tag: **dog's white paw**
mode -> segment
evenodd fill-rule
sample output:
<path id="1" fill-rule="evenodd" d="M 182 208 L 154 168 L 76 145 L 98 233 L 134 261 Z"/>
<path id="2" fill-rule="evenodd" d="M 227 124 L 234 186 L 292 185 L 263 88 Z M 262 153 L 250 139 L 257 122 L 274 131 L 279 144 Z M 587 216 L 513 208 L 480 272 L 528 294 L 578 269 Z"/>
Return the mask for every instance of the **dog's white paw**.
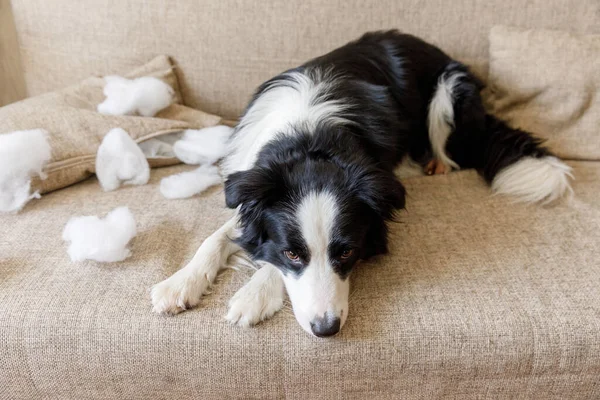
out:
<path id="1" fill-rule="evenodd" d="M 198 276 L 189 274 L 184 270 L 180 270 L 169 278 L 153 286 L 151 292 L 151 297 L 154 313 L 175 315 L 198 304 L 202 295 L 204 294 L 210 285 L 207 275 L 202 275 Z"/>
<path id="2" fill-rule="evenodd" d="M 231 323 L 244 327 L 249 327 L 254 325 L 273 316 L 278 311 L 283 307 L 284 295 L 284 287 L 282 279 L 278 272 L 274 267 L 268 266 L 264 266 L 254 274 L 250 281 L 237 292 L 229 302 L 229 311 L 225 318 Z"/>

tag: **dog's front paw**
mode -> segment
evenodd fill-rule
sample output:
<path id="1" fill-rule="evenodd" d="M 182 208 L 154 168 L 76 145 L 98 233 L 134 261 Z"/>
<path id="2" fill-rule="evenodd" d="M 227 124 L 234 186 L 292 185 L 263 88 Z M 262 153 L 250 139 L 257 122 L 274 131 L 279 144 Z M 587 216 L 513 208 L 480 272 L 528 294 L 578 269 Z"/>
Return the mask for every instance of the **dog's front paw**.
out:
<path id="1" fill-rule="evenodd" d="M 200 279 L 185 273 L 183 270 L 178 272 L 169 278 L 153 286 L 151 293 L 151 298 L 154 312 L 161 314 L 175 315 L 198 304 L 202 295 L 206 292 L 210 283 L 205 276 Z"/>
<path id="2" fill-rule="evenodd" d="M 283 295 L 270 297 L 264 294 L 259 294 L 252 290 L 247 290 L 247 284 L 236 293 L 229 303 L 229 310 L 226 316 L 226 320 L 233 324 L 236 324 L 243 327 L 249 327 L 254 325 L 273 316 L 278 311 L 283 307 Z"/>
<path id="3" fill-rule="evenodd" d="M 229 310 L 226 318 L 230 323 L 245 327 L 252 326 L 271 317 L 283 307 L 284 295 L 284 286 L 280 275 L 273 267 L 265 266 L 256 272 L 249 282 L 238 291 L 229 302 Z"/>

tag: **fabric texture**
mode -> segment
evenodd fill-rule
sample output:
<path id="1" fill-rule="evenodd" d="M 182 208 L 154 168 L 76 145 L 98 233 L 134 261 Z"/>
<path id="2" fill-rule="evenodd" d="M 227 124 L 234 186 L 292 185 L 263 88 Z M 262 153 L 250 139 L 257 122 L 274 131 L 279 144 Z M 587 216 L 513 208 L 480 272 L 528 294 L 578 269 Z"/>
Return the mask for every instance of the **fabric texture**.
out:
<path id="1" fill-rule="evenodd" d="M 26 88 L 20 58 L 19 46 L 11 7 L 10 0 L 0 0 L 0 98 L 0 106 L 8 104 L 12 102 L 20 100 L 26 97 Z"/>
<path id="2" fill-rule="evenodd" d="M 488 87 L 489 91 L 488 101 L 492 111 L 513 126 L 533 132 L 546 139 L 549 147 L 562 158 L 600 161 L 600 35 L 575 35 L 567 32 L 531 29 L 526 30 L 502 26 L 492 28 L 490 35 L 490 63 Z"/>
<path id="3" fill-rule="evenodd" d="M 163 110 L 153 118 L 133 116 L 118 116 L 104 115 L 96 112 L 96 106 L 103 101 L 103 78 L 97 77 L 87 79 L 77 85 L 55 92 L 49 93 L 25 100 L 0 108 L 0 134 L 13 131 L 42 128 L 49 132 L 49 139 L 52 150 L 52 159 L 44 170 L 49 175 L 46 180 L 33 179 L 32 188 L 44 193 L 71 185 L 88 177 L 94 172 L 96 152 L 105 134 L 111 129 L 117 127 L 125 129 L 135 141 L 140 142 L 158 136 L 187 129 L 197 129 L 218 124 L 219 117 L 183 106 L 176 75 L 168 57 L 159 56 L 150 62 L 126 75 L 130 78 L 145 76 L 153 76 L 163 80 L 175 89 L 175 104 Z M 156 158 L 148 160 L 152 166 L 159 166 L 180 163 L 177 159 Z"/>
<path id="4" fill-rule="evenodd" d="M 190 260 L 200 243 L 232 215 L 224 206 L 222 187 L 216 187 L 197 197 L 181 201 L 165 200 L 159 192 L 160 178 L 191 167 L 177 166 L 154 170 L 150 184 L 103 193 L 94 178 L 46 196 L 43 202 L 34 202 L 18 215 L 0 215 L 0 399 L 149 399 L 166 398 L 189 399 L 284 399 L 591 399 L 600 398 L 600 270 L 597 257 L 600 250 L 600 164 L 576 161 L 575 200 L 547 208 L 512 204 L 510 199 L 490 195 L 489 189 L 474 171 L 461 171 L 444 176 L 422 177 L 405 180 L 408 192 L 407 210 L 391 228 L 391 253 L 360 265 L 351 279 L 350 316 L 340 335 L 331 339 L 312 338 L 299 327 L 289 307 L 253 329 L 230 326 L 224 319 L 229 298 L 248 280 L 251 270 L 226 271 L 198 307 L 171 318 L 152 314 L 148 288 L 167 277 Z M 128 206 L 137 220 L 138 235 L 131 243 L 132 257 L 119 264 L 71 263 L 59 234 L 71 215 L 104 214 L 118 206 Z"/>
<path id="5" fill-rule="evenodd" d="M 506 24 L 529 28 L 549 28 L 567 30 L 577 33 L 600 33 L 600 2 L 596 0 L 533 0 L 525 2 L 518 0 L 454 1 L 450 3 L 446 0 L 301 0 L 256 2 L 233 0 L 130 0 L 125 3 L 115 0 L 12 0 L 27 90 L 30 96 L 57 89 L 94 74 L 104 75 L 136 67 L 157 54 L 169 54 L 177 62 L 183 97 L 186 105 L 229 118 L 237 118 L 257 86 L 274 75 L 333 49 L 357 37 L 367 31 L 394 28 L 417 35 L 439 46 L 451 55 L 473 66 L 476 73 L 484 78 L 487 72 L 489 30 L 493 25 Z"/>

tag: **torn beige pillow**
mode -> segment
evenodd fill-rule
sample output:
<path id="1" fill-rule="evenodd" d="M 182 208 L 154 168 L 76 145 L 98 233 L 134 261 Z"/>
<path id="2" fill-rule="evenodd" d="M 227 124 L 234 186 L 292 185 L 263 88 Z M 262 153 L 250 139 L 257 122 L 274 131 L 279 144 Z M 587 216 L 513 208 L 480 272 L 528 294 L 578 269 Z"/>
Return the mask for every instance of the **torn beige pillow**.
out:
<path id="1" fill-rule="evenodd" d="M 600 160 L 600 35 L 577 36 L 566 32 L 547 30 L 526 30 L 496 25 L 490 32 L 490 62 L 488 95 L 487 101 L 491 111 L 514 127 L 530 131 L 541 137 L 548 139 L 547 144 L 556 154 L 563 158 L 581 160 Z"/>
<path id="2" fill-rule="evenodd" d="M 113 128 L 120 127 L 127 131 L 134 140 L 139 143 L 154 137 L 187 129 L 197 129 L 217 125 L 221 119 L 217 116 L 183 106 L 179 87 L 172 63 L 167 56 L 159 56 L 147 64 L 125 75 L 128 78 L 151 76 L 161 79 L 173 87 L 175 94 L 175 103 L 160 112 L 153 118 L 134 116 L 115 116 L 99 114 L 96 110 L 97 105 L 104 100 L 103 90 L 104 84 L 103 78 L 97 77 L 89 78 L 74 86 L 28 99 L 0 108 L 0 134 L 15 131 L 35 129 L 43 129 L 49 132 L 49 140 L 52 150 L 52 158 L 44 170 L 48 176 L 46 180 L 32 179 L 32 191 L 37 190 L 43 193 L 62 188 L 87 178 L 94 173 L 96 152 L 105 134 Z M 148 159 L 151 166 L 173 165 L 180 161 L 172 158 Z"/>

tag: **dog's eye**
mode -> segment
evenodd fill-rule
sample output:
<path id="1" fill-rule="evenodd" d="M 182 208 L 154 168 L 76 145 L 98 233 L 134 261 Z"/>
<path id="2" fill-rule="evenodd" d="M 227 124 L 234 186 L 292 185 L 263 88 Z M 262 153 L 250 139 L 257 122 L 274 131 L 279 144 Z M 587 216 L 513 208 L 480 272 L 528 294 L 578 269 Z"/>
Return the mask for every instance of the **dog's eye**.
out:
<path id="1" fill-rule="evenodd" d="M 295 262 L 299 261 L 299 257 L 300 258 L 298 254 L 292 251 L 288 250 L 287 249 L 284 253 L 288 259 Z"/>
<path id="2" fill-rule="evenodd" d="M 347 249 L 341 254 L 340 258 L 343 260 L 346 260 L 351 257 L 354 253 L 354 249 Z"/>

